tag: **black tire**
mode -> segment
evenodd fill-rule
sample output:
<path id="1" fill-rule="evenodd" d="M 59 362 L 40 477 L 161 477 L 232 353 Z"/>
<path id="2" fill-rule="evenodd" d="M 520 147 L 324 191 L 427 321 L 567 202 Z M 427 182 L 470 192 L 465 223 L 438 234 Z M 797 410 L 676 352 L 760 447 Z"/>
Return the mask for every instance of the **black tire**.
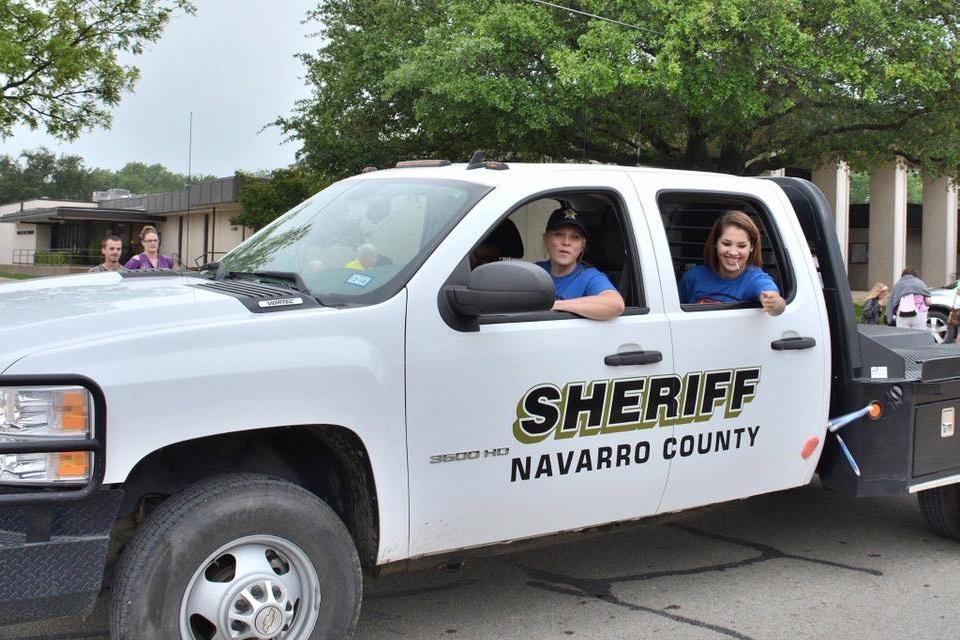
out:
<path id="1" fill-rule="evenodd" d="M 960 485 L 954 484 L 918 492 L 918 502 L 921 513 L 929 525 L 937 534 L 960 541 Z"/>
<path id="2" fill-rule="evenodd" d="M 362 595 L 362 579 L 359 559 L 349 532 L 332 509 L 313 494 L 288 482 L 259 475 L 239 474 L 213 477 L 193 485 L 162 503 L 143 523 L 121 556 L 111 606 L 111 637 L 115 640 L 199 640 L 212 637 L 213 631 L 222 628 L 224 638 L 230 634 L 224 625 L 244 625 L 242 615 L 254 626 L 246 637 L 254 638 L 279 636 L 286 628 L 290 640 L 331 640 L 351 637 L 356 626 Z M 187 609 L 201 613 L 186 614 Z"/>

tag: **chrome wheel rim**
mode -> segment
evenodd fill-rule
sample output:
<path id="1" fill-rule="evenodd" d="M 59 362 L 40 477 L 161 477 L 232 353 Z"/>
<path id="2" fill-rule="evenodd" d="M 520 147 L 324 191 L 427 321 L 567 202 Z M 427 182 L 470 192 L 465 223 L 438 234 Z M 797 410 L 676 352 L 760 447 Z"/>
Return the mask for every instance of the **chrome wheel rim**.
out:
<path id="1" fill-rule="evenodd" d="M 299 546 L 283 538 L 266 535 L 254 535 L 240 538 L 224 545 L 208 556 L 195 571 L 185 590 L 180 607 L 180 631 L 183 640 L 306 640 L 311 635 L 319 616 L 320 594 L 320 579 L 313 564 Z"/>
<path id="2" fill-rule="evenodd" d="M 934 337 L 937 343 L 941 343 L 945 340 L 948 326 L 940 317 L 930 315 L 928 319 L 927 325 Z"/>

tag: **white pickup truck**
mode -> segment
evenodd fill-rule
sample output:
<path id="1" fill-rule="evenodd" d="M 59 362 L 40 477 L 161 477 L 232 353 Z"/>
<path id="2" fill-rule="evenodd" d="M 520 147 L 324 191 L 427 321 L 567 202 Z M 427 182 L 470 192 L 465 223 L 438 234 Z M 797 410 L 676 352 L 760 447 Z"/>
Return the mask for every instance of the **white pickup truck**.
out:
<path id="1" fill-rule="evenodd" d="M 797 179 L 765 179 L 615 166 L 508 164 L 480 160 L 467 164 L 422 160 L 340 181 L 292 210 L 200 273 L 165 271 L 105 273 L 25 281 L 0 287 L 0 624 L 89 610 L 105 582 L 112 584 L 111 633 L 115 639 L 349 638 L 359 616 L 362 576 L 454 558 L 473 551 L 805 485 L 818 473 L 822 486 L 856 496 L 918 493 L 922 514 L 939 533 L 960 538 L 960 438 L 954 427 L 960 396 L 960 346 L 935 343 L 929 332 L 857 326 L 828 204 L 813 184 Z M 681 305 L 677 282 L 686 269 L 701 262 L 708 229 L 721 211 L 744 210 L 762 230 L 764 267 L 787 300 L 783 314 L 770 317 L 755 303 Z M 553 282 L 533 261 L 543 258 L 544 221 L 559 202 L 577 209 L 587 227 L 586 261 L 607 274 L 626 300 L 624 315 L 603 323 L 552 310 Z M 505 259 L 471 268 L 471 255 L 494 234 Z"/>

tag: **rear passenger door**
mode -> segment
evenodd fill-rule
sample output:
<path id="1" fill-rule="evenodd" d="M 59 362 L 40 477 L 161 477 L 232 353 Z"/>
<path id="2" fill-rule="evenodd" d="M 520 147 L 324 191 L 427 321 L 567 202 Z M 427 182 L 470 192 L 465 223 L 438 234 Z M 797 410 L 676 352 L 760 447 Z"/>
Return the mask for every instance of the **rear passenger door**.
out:
<path id="1" fill-rule="evenodd" d="M 639 415 L 643 381 L 649 376 L 670 375 L 673 369 L 670 334 L 660 290 L 657 263 L 650 249 L 650 235 L 630 180 L 623 172 L 579 170 L 528 171 L 492 190 L 453 231 L 409 283 L 406 350 L 411 556 L 417 556 L 460 547 L 469 547 L 597 525 L 656 513 L 670 466 L 658 453 L 672 429 L 655 429 Z M 479 244 L 504 218 L 546 199 L 596 205 L 598 216 L 604 202 L 618 213 L 627 252 L 625 265 L 637 281 L 625 315 L 603 323 L 553 311 L 482 318 L 478 331 L 463 331 L 444 319 L 438 300 L 445 284 Z M 545 206 L 536 218 L 513 220 L 525 239 L 524 260 L 541 260 L 543 226 L 550 209 Z M 643 364 L 616 357 L 643 351 L 660 355 Z M 609 239 L 603 226 L 588 233 L 595 250 Z"/>
<path id="2" fill-rule="evenodd" d="M 818 456 L 801 457 L 801 450 L 811 438 L 823 439 L 829 396 L 829 338 L 824 301 L 810 254 L 786 197 L 778 187 L 766 181 L 702 175 L 693 190 L 687 178 L 668 176 L 651 185 L 638 175 L 634 178 L 644 207 L 661 214 L 650 218 L 654 245 L 662 255 L 670 256 L 669 267 L 662 272 L 665 312 L 671 324 L 675 371 L 685 379 L 673 436 L 664 446 L 662 454 L 673 463 L 660 510 L 669 511 L 718 502 L 805 484 L 811 479 Z M 772 318 L 761 310 L 758 303 L 681 305 L 677 285 L 685 269 L 703 262 L 704 241 L 714 220 L 730 208 L 744 211 L 761 227 L 764 269 L 778 284 L 787 303 L 785 313 Z"/>

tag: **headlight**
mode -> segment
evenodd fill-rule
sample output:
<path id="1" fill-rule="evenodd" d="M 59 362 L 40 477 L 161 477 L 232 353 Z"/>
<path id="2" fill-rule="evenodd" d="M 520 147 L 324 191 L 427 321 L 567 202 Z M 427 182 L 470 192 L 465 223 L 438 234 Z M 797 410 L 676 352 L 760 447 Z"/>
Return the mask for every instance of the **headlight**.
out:
<path id="1" fill-rule="evenodd" d="M 73 386 L 50 386 L 46 387 L 0 387 L 0 443 L 54 443 L 58 440 L 91 438 L 93 421 L 92 398 L 85 388 Z M 78 484 L 89 480 L 92 466 L 90 452 L 68 451 L 54 453 L 32 452 L 0 454 L 0 484 Z"/>

